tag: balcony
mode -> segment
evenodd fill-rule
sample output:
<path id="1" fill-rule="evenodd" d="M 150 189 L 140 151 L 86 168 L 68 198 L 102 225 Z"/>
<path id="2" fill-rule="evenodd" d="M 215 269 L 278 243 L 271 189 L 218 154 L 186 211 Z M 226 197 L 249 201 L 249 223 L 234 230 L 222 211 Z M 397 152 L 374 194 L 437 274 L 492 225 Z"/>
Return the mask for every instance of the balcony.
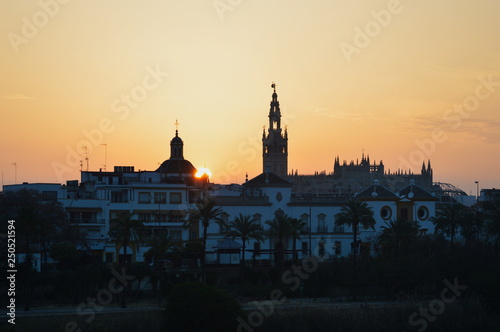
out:
<path id="1" fill-rule="evenodd" d="M 97 224 L 101 225 L 105 224 L 105 219 L 86 218 L 71 218 L 70 221 L 70 223 L 75 224 Z"/>
<path id="2" fill-rule="evenodd" d="M 289 203 L 287 204 L 291 205 L 308 206 L 321 205 L 340 206 L 344 204 L 347 200 L 347 198 L 343 196 L 333 195 L 313 195 L 304 194 L 300 195 L 292 195 Z"/>
<path id="3" fill-rule="evenodd" d="M 216 196 L 215 199 L 218 205 L 270 205 L 268 196 Z"/>
<path id="4" fill-rule="evenodd" d="M 335 226 L 334 229 L 334 233 L 345 233 L 344 226 Z"/>

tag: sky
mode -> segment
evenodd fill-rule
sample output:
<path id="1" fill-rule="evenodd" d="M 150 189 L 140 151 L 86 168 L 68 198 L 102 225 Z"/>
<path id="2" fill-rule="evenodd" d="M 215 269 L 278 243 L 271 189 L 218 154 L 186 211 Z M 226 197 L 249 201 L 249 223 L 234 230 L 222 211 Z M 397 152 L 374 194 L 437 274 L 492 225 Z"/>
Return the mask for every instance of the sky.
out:
<path id="1" fill-rule="evenodd" d="M 360 158 L 363 152 L 392 171 L 401 168 L 419 172 L 423 161 L 431 160 L 435 181 L 453 184 L 470 194 L 476 195 L 476 180 L 481 188 L 500 188 L 500 19 L 500 2 L 496 0 L 392 0 L 388 1 L 292 0 L 196 0 L 182 1 L 160 0 L 129 1 L 107 0 L 0 1 L 0 167 L 3 185 L 25 182 L 62 182 L 80 178 L 79 170 L 112 170 L 113 166 L 135 166 L 136 170 L 155 170 L 170 154 L 169 142 L 175 133 L 177 119 L 179 135 L 184 140 L 184 155 L 196 168 L 207 167 L 212 171 L 212 183 L 240 183 L 262 172 L 262 129 L 267 125 L 272 82 L 276 83 L 277 92 L 289 138 L 289 171 L 296 170 L 301 174 L 333 170 L 334 157 L 349 161 Z"/>

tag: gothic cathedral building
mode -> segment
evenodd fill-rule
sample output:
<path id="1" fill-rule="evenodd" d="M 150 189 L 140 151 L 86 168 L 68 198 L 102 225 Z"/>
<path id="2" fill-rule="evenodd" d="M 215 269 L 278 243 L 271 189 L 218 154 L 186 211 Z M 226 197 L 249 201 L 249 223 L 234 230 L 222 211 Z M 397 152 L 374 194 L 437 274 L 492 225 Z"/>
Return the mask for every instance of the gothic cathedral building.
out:
<path id="1" fill-rule="evenodd" d="M 352 195 L 372 185 L 375 180 L 382 185 L 394 191 L 405 186 L 412 181 L 429 191 L 433 189 L 433 172 L 430 162 L 424 163 L 420 174 L 416 174 L 409 170 L 398 170 L 394 172 L 386 171 L 383 162 L 371 162 L 369 156 L 362 155 L 361 161 L 341 162 L 338 156 L 334 160 L 332 171 L 328 172 L 324 171 L 309 175 L 299 174 L 297 170 L 288 173 L 288 136 L 287 129 L 281 127 L 281 112 L 274 82 L 271 86 L 273 90 L 269 113 L 269 124 L 267 134 L 264 126 L 262 141 L 263 145 L 263 173 L 272 173 L 292 183 L 292 192 L 321 194 Z"/>

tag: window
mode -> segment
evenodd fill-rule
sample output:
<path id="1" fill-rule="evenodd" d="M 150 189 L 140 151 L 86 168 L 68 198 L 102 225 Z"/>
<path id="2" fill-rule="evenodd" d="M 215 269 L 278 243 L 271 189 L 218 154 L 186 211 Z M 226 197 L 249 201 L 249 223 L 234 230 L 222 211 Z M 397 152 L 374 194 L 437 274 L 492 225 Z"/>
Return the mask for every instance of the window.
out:
<path id="1" fill-rule="evenodd" d="M 383 206 L 380 211 L 380 215 L 383 220 L 390 220 L 392 217 L 392 209 L 388 206 Z"/>
<path id="2" fill-rule="evenodd" d="M 171 193 L 170 194 L 170 204 L 181 204 L 182 202 L 182 197 L 181 193 L 175 192 Z"/>
<path id="3" fill-rule="evenodd" d="M 119 203 L 128 202 L 127 193 L 126 189 L 122 191 L 112 191 L 111 194 L 111 201 L 114 203 Z"/>
<path id="4" fill-rule="evenodd" d="M 139 221 L 143 222 L 147 222 L 151 221 L 151 214 L 147 213 L 139 213 L 138 216 Z"/>
<path id="5" fill-rule="evenodd" d="M 44 191 L 43 190 L 42 195 L 43 200 L 52 201 L 57 201 L 57 191 Z"/>
<path id="6" fill-rule="evenodd" d="M 327 232 L 327 226 L 325 226 L 325 221 L 326 215 L 324 214 L 319 214 L 318 217 L 318 227 L 317 232 L 319 233 L 323 233 Z"/>
<path id="7" fill-rule="evenodd" d="M 150 203 L 150 193 L 144 192 L 140 192 L 139 195 L 139 203 Z"/>
<path id="8" fill-rule="evenodd" d="M 155 212 L 153 215 L 153 216 L 152 220 L 156 222 L 167 222 L 167 214 Z"/>
<path id="9" fill-rule="evenodd" d="M 196 193 L 198 192 L 193 191 L 189 191 L 188 193 L 188 197 L 189 203 L 195 203 L 199 197 L 200 196 Z"/>
<path id="10" fill-rule="evenodd" d="M 181 241 L 182 239 L 182 231 L 176 230 L 169 232 L 171 237 L 172 241 Z"/>
<path id="11" fill-rule="evenodd" d="M 417 211 L 417 215 L 418 219 L 422 220 L 423 221 L 428 219 L 429 215 L 429 211 L 427 207 L 423 206 L 420 206 Z"/>
<path id="12" fill-rule="evenodd" d="M 308 242 L 303 242 L 302 241 L 301 246 L 302 255 L 307 256 L 309 252 L 308 247 Z"/>
<path id="13" fill-rule="evenodd" d="M 253 251 L 254 249 L 253 255 L 256 256 L 260 256 L 261 252 L 261 249 L 260 242 L 256 242 L 254 243 L 254 247 Z"/>
<path id="14" fill-rule="evenodd" d="M 154 202 L 158 204 L 165 204 L 166 202 L 166 193 L 158 193 L 158 192 L 154 194 Z"/>
<path id="15" fill-rule="evenodd" d="M 343 233 L 345 232 L 344 227 L 343 225 L 335 225 L 334 230 L 335 233 Z"/>
<path id="16" fill-rule="evenodd" d="M 96 213 L 88 212 L 71 212 L 70 215 L 70 221 L 73 223 L 95 223 L 97 222 Z"/>
<path id="17" fill-rule="evenodd" d="M 303 221 L 304 228 L 303 226 L 303 231 L 309 232 L 309 226 L 308 228 L 309 222 L 309 215 L 307 214 L 303 214 L 300 216 L 302 223 Z"/>

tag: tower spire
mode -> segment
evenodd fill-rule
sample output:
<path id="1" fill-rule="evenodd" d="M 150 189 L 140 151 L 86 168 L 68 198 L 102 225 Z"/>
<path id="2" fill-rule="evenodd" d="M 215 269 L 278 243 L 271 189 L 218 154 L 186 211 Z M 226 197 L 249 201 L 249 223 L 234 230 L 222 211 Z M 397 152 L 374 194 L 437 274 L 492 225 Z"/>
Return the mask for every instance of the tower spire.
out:
<path id="1" fill-rule="evenodd" d="M 284 133 L 282 132 L 281 123 L 281 116 L 280 107 L 276 90 L 276 84 L 272 81 L 271 88 L 273 89 L 272 98 L 269 111 L 269 126 L 266 134 L 264 129 L 263 138 L 263 172 L 272 172 L 282 177 L 286 177 L 288 175 L 287 168 L 287 155 L 288 157 L 287 147 L 288 133 L 286 127 Z"/>
<path id="2" fill-rule="evenodd" d="M 179 122 L 178 123 L 177 119 L 175 123 L 176 127 L 175 135 L 172 139 L 170 143 L 171 153 L 170 159 L 184 159 L 183 154 L 183 143 L 182 139 L 178 136 L 178 130 Z"/>
<path id="3" fill-rule="evenodd" d="M 270 104 L 269 119 L 269 129 L 271 129 L 281 131 L 281 116 L 279 103 L 278 98 L 276 91 L 276 84 L 273 82 L 271 86 L 273 89 L 272 100 Z"/>

